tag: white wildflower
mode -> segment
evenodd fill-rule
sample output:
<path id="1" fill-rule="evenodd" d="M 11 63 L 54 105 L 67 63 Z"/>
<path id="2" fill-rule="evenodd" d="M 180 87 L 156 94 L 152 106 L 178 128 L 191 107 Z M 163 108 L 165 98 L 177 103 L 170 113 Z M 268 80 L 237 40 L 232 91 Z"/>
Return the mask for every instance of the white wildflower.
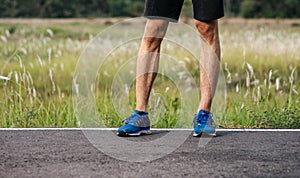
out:
<path id="1" fill-rule="evenodd" d="M 126 83 L 124 86 L 125 90 L 125 92 L 128 96 L 129 92 L 129 88 Z"/>
<path id="2" fill-rule="evenodd" d="M 73 84 L 75 91 L 75 93 L 78 97 L 79 95 L 79 84 L 77 82 L 77 76 L 75 76 L 73 80 Z"/>
<path id="3" fill-rule="evenodd" d="M 259 85 L 257 88 L 257 96 L 259 100 L 261 97 L 261 89 Z"/>
<path id="4" fill-rule="evenodd" d="M 93 94 L 94 90 L 94 84 L 91 84 L 90 89 L 90 90 Z"/>
<path id="5" fill-rule="evenodd" d="M 10 37 L 10 33 L 8 29 L 5 30 L 5 35 L 8 37 Z"/>
<path id="6" fill-rule="evenodd" d="M 275 84 L 277 92 L 279 90 L 280 86 L 280 78 L 276 78 Z"/>
<path id="7" fill-rule="evenodd" d="M 239 85 L 237 83 L 236 87 L 236 91 L 238 94 L 239 90 Z"/>
<path id="8" fill-rule="evenodd" d="M 267 87 L 267 81 L 268 80 L 264 79 L 264 86 Z"/>
<path id="9" fill-rule="evenodd" d="M 298 91 L 296 89 L 294 85 L 292 89 L 292 90 L 294 94 L 299 95 Z"/>
<path id="10" fill-rule="evenodd" d="M 271 80 L 273 72 L 271 69 L 269 72 L 269 82 Z"/>
<path id="11" fill-rule="evenodd" d="M 46 32 L 51 36 L 49 37 L 53 37 L 54 34 L 52 30 L 51 29 L 47 29 Z"/>
<path id="12" fill-rule="evenodd" d="M 10 80 L 10 78 L 9 77 L 1 76 L 0 75 L 0 80 Z"/>
<path id="13" fill-rule="evenodd" d="M 28 53 L 26 49 L 22 47 L 18 49 L 25 55 L 29 54 Z"/>
<path id="14" fill-rule="evenodd" d="M 103 75 L 104 73 L 104 76 L 110 77 L 109 73 L 106 71 L 104 71 Z"/>
<path id="15" fill-rule="evenodd" d="M 36 93 L 36 89 L 35 88 L 31 89 L 33 90 L 33 97 L 36 98 L 37 97 Z"/>
<path id="16" fill-rule="evenodd" d="M 51 58 L 52 48 L 49 48 L 48 51 L 48 61 L 50 65 L 51 62 Z"/>
<path id="17" fill-rule="evenodd" d="M 243 109 L 245 105 L 244 106 L 244 102 L 243 104 L 242 102 L 241 109 Z"/>
<path id="18" fill-rule="evenodd" d="M 165 88 L 165 93 L 167 93 L 168 92 L 170 88 L 168 87 Z"/>
<path id="19" fill-rule="evenodd" d="M 41 58 L 39 58 L 41 57 L 37 55 L 37 58 L 40 65 L 43 66 L 43 62 Z"/>
<path id="20" fill-rule="evenodd" d="M 254 74 L 254 70 L 252 66 L 248 63 L 246 63 L 248 69 L 250 73 L 251 78 Z"/>
<path id="21" fill-rule="evenodd" d="M 15 70 L 15 79 L 17 84 L 19 80 L 18 81 L 19 77 L 18 79 L 18 74 Z"/>
<path id="22" fill-rule="evenodd" d="M 0 37 L 3 42 L 6 43 L 7 42 L 7 38 L 5 36 L 1 35 Z"/>
<path id="23" fill-rule="evenodd" d="M 289 78 L 289 81 L 292 85 L 294 81 L 294 73 L 296 69 L 296 68 L 295 66 L 292 70 L 291 74 Z"/>
<path id="24" fill-rule="evenodd" d="M 49 76 L 51 81 L 53 81 L 53 74 L 52 69 L 49 69 Z"/>
<path id="25" fill-rule="evenodd" d="M 249 73 L 250 72 L 246 71 L 247 72 L 246 81 L 246 87 L 248 88 L 250 85 L 250 78 Z"/>
<path id="26" fill-rule="evenodd" d="M 225 68 L 224 69 L 227 73 L 227 78 L 226 76 L 227 82 L 229 85 L 232 81 L 231 74 L 228 68 L 228 64 L 226 62 L 225 64 Z"/>
<path id="27" fill-rule="evenodd" d="M 257 79 L 256 79 L 250 83 L 252 84 L 250 85 L 258 85 L 260 81 Z"/>

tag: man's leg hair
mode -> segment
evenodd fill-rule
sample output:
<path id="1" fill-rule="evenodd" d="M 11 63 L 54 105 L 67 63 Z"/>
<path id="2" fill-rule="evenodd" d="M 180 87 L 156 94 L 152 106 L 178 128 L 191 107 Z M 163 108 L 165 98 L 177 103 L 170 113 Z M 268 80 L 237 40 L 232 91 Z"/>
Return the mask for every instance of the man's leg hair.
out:
<path id="1" fill-rule="evenodd" d="M 207 22 L 196 20 L 195 23 L 200 35 L 201 43 L 200 67 L 200 88 L 201 98 L 199 106 L 198 111 L 202 109 L 210 112 L 214 95 L 216 88 L 218 79 L 220 63 L 220 47 L 218 27 L 218 20 Z"/>
<path id="2" fill-rule="evenodd" d="M 143 111 L 147 111 L 147 109 L 150 93 L 152 86 L 157 74 L 159 65 L 159 61 L 160 55 L 159 57 L 161 43 L 166 33 L 169 21 L 162 19 L 148 19 L 145 29 L 144 35 L 138 54 L 136 70 L 136 110 Z"/>

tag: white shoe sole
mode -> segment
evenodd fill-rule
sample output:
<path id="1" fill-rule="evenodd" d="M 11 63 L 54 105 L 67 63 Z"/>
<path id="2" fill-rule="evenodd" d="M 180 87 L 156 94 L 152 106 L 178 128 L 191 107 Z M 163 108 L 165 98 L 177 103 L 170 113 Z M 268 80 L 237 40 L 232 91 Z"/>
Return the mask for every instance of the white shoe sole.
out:
<path id="1" fill-rule="evenodd" d="M 118 132 L 117 131 L 117 135 L 124 136 L 136 136 L 145 135 L 149 135 L 153 133 L 149 130 L 142 130 L 136 133 L 129 133 L 131 134 L 125 133 L 125 132 L 121 134 Z"/>
<path id="2" fill-rule="evenodd" d="M 198 137 L 202 135 L 203 133 L 208 135 L 211 136 L 216 137 L 217 136 L 216 132 L 213 133 L 201 132 L 199 134 L 193 133 L 193 137 Z"/>

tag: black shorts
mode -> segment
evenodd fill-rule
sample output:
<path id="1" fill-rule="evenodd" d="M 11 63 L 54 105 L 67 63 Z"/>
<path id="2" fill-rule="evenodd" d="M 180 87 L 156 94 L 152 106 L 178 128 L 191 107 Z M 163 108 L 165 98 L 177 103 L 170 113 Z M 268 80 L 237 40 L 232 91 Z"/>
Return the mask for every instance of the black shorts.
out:
<path id="1" fill-rule="evenodd" d="M 148 18 L 166 18 L 172 21 L 178 21 L 181 11 L 184 0 L 146 0 L 145 5 L 145 7 L 144 16 Z M 194 12 L 194 17 L 196 20 L 205 21 L 209 21 L 213 20 L 218 19 L 224 16 L 223 0 L 192 0 Z"/>

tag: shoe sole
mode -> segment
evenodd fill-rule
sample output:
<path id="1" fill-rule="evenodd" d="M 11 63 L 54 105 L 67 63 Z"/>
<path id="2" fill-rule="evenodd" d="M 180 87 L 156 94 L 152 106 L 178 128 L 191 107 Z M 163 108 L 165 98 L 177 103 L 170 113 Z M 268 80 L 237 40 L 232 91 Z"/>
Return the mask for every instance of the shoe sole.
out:
<path id="1" fill-rule="evenodd" d="M 208 135 L 211 136 L 216 137 L 217 136 L 216 132 L 213 133 L 201 132 L 199 134 L 193 133 L 193 137 L 200 137 L 203 133 Z"/>
<path id="2" fill-rule="evenodd" d="M 136 136 L 145 135 L 149 135 L 153 133 L 149 130 L 142 130 L 136 133 L 127 133 L 123 131 L 119 132 L 117 132 L 117 135 L 120 136 Z"/>

